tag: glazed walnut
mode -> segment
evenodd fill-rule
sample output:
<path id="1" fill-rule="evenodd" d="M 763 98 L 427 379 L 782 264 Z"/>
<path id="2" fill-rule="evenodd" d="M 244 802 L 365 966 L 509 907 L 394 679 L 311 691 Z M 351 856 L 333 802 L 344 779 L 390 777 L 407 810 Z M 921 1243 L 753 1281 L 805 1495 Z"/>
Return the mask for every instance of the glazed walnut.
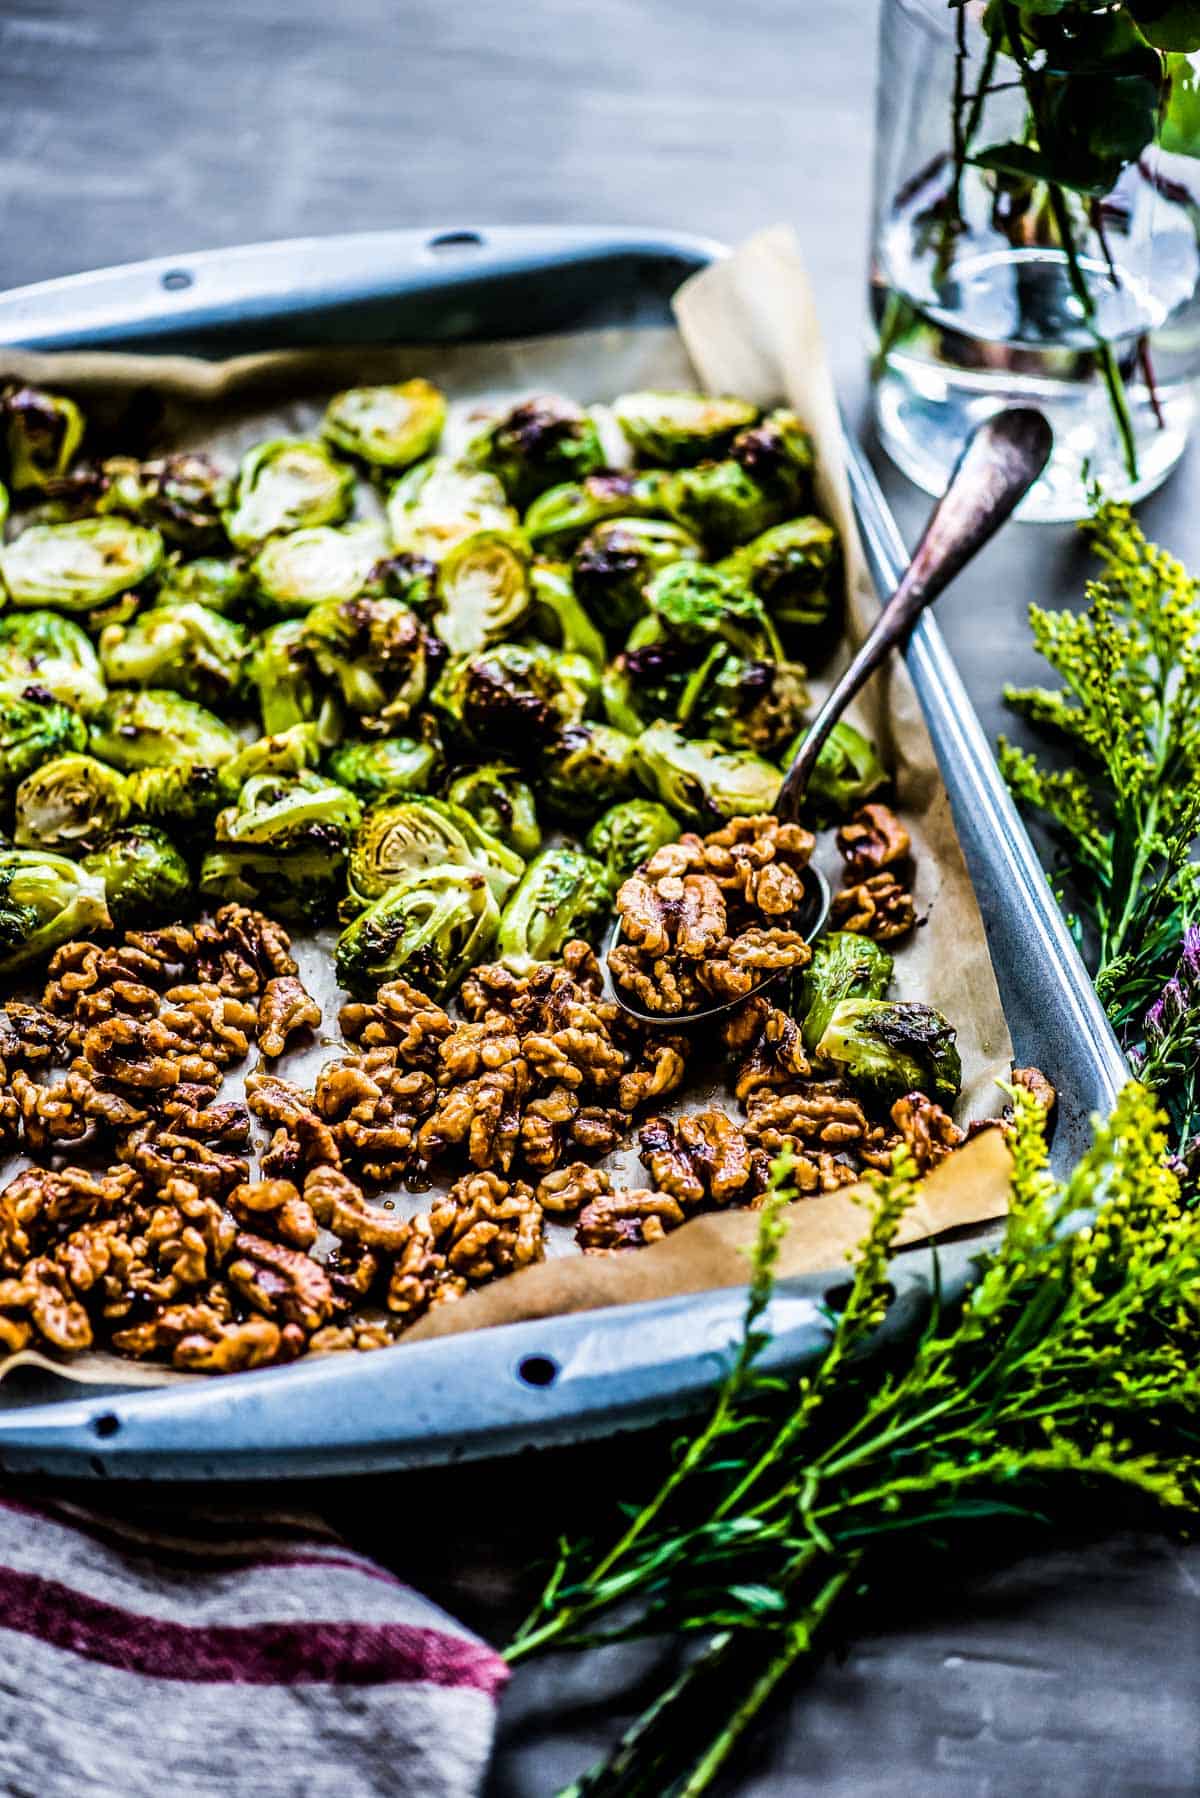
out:
<path id="1" fill-rule="evenodd" d="M 645 1189 L 633 1189 L 596 1198 L 581 1214 L 575 1233 L 576 1241 L 585 1254 L 611 1253 L 643 1246 L 660 1239 L 684 1222 L 684 1209 L 676 1198 L 667 1193 Z"/>
<path id="2" fill-rule="evenodd" d="M 891 1118 L 910 1150 L 919 1170 L 924 1173 L 936 1166 L 963 1142 L 965 1136 L 943 1109 L 921 1092 L 911 1092 L 895 1102 L 891 1109 Z"/>
<path id="3" fill-rule="evenodd" d="M 916 918 L 912 895 L 890 872 L 884 872 L 834 894 L 829 921 L 832 928 L 865 934 L 879 941 L 888 941 L 907 934 L 915 925 Z"/>
<path id="4" fill-rule="evenodd" d="M 861 880 L 908 859 L 911 847 L 908 831 L 892 811 L 882 803 L 868 803 L 837 831 L 837 846 L 846 863 L 848 876 Z"/>

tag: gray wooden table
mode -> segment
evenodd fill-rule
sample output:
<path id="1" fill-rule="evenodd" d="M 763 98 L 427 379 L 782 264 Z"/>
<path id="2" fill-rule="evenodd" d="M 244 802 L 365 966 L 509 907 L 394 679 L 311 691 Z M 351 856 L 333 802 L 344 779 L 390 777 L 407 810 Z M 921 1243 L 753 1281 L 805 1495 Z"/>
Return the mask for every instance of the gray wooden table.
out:
<path id="1" fill-rule="evenodd" d="M 876 0 L 521 0 L 404 0 L 4 0 L 0 10 L 0 284 L 11 285 L 127 259 L 255 239 L 358 228 L 490 221 L 660 224 L 733 239 L 778 218 L 796 223 L 816 277 L 836 371 L 852 417 L 863 403 L 862 289 L 869 190 Z M 886 1608 L 875 1628 L 792 1693 L 726 1788 L 759 1798 L 785 1795 L 1169 1794 L 1200 1790 L 1200 1553 L 1123 1537 L 1087 1547 L 1057 1545 L 1019 1563 L 944 1568 L 937 1589 Z M 454 1489 L 436 1478 L 342 1492 L 347 1512 L 420 1581 L 486 1628 L 503 1629 L 517 1575 L 541 1545 L 585 1515 L 599 1485 L 634 1477 L 640 1450 L 614 1442 L 597 1465 L 583 1455 L 512 1466 Z M 943 625 L 987 726 L 1001 729 L 1000 680 L 1033 676 L 1023 609 L 1031 598 L 1059 601 L 1079 593 L 1083 563 L 1071 532 L 1024 528 L 998 541 L 944 602 Z M 496 1798 L 543 1798 L 600 1752 L 630 1710 L 630 1665 L 595 1656 L 522 1672 L 511 1690 L 492 1785 Z M 1195 454 L 1144 515 L 1173 550 L 1200 566 Z M 926 503 L 890 471 L 885 480 L 906 531 L 914 531 Z"/>

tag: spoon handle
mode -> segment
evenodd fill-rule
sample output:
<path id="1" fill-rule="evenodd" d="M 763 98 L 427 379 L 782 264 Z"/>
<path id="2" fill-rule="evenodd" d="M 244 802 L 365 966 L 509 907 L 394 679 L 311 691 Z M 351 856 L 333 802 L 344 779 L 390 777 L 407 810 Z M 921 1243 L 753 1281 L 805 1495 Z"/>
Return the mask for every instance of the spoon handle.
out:
<path id="1" fill-rule="evenodd" d="M 812 722 L 784 778 L 774 810 L 784 821 L 798 818 L 820 750 L 849 703 L 896 646 L 904 644 L 919 617 L 1006 520 L 1045 467 L 1053 442 L 1050 426 L 1040 412 L 1030 408 L 1009 408 L 993 416 L 972 432 L 943 495 L 935 507 L 906 572 L 889 602 Z"/>

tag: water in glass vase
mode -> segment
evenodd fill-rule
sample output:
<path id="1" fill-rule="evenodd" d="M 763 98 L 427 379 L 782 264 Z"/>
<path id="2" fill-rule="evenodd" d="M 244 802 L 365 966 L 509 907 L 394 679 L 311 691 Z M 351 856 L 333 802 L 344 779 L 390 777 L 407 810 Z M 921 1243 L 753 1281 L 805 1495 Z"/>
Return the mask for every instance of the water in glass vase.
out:
<path id="1" fill-rule="evenodd" d="M 1181 455 L 1195 410 L 1191 376 L 1200 346 L 1200 260 L 1196 202 L 1175 184 L 1131 169 L 1117 194 L 1081 216 L 1075 196 L 1071 251 L 1063 250 L 1051 216 L 1016 218 L 997 209 L 995 192 L 966 170 L 951 207 L 946 166 L 936 166 L 899 196 L 877 235 L 871 294 L 876 343 L 874 367 L 876 418 L 885 448 L 910 477 L 929 492 L 941 493 L 970 429 L 1003 405 L 1035 405 L 1047 415 L 1055 434 L 1055 453 L 1048 471 L 1019 509 L 1021 518 L 1050 521 L 1080 517 L 1093 480 L 1110 494 L 1134 498 L 1156 487 Z"/>

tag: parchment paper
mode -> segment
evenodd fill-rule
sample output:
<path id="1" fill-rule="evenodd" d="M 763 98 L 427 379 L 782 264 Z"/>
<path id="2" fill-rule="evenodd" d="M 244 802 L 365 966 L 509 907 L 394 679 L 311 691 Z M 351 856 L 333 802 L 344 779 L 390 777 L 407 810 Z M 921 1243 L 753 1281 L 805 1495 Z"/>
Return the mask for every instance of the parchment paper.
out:
<path id="1" fill-rule="evenodd" d="M 623 390 L 691 386 L 737 393 L 765 405 L 787 401 L 806 419 L 817 441 L 819 506 L 839 528 L 846 550 L 847 654 L 871 624 L 879 605 L 863 560 L 845 475 L 836 402 L 800 250 L 790 230 L 775 227 L 687 282 L 675 300 L 679 329 L 593 331 L 500 344 L 287 351 L 218 362 L 106 353 L 0 354 L 0 373 L 71 392 L 84 405 L 101 450 L 149 454 L 170 447 L 203 447 L 230 464 L 251 444 L 274 435 L 311 432 L 329 394 L 348 385 L 426 375 L 444 388 L 452 404 L 443 449 L 454 453 L 484 414 L 529 391 L 559 391 L 596 408 L 614 462 L 627 454 L 604 408 Z M 895 777 L 898 807 L 913 838 L 919 928 L 897 953 L 894 993 L 935 1004 L 956 1025 L 964 1078 L 959 1120 L 993 1114 L 1000 1099 L 995 1083 L 1009 1072 L 1011 1048 L 980 917 L 918 702 L 903 665 L 898 662 L 870 683 L 857 712 Z M 742 1248 L 755 1234 L 753 1212 L 695 1218 L 662 1243 L 611 1259 L 579 1255 L 569 1226 L 549 1226 L 547 1263 L 502 1280 L 416 1324 L 406 1339 L 742 1283 L 746 1276 Z M 999 1216 L 1006 1203 L 1008 1157 L 999 1133 L 989 1131 L 939 1170 L 905 1228 L 912 1240 Z M 837 1267 L 865 1231 L 860 1188 L 854 1188 L 796 1205 L 781 1266 L 789 1274 Z M 296 941 L 303 976 L 324 1010 L 324 1029 L 316 1041 L 277 1064 L 284 1077 L 307 1083 L 337 1049 L 336 1020 L 342 997 L 333 978 L 329 932 Z M 30 1362 L 78 1380 L 137 1383 L 185 1378 L 96 1352 L 65 1364 L 31 1350 L 0 1363 L 0 1376 Z M 736 1101 L 702 1072 L 667 1109 L 673 1113 L 715 1102 L 737 1114 Z M 604 1163 L 618 1186 L 646 1183 L 633 1145 Z M 403 1213 L 417 1212 L 430 1200 L 398 1191 L 384 1197 Z M 818 699 L 841 662 L 835 658 L 810 683 Z M 245 1069 L 226 1080 L 225 1096 L 238 1096 Z M 363 515 L 374 515 L 378 504 L 361 483 Z M 831 843 L 818 852 L 830 871 L 838 869 Z"/>

